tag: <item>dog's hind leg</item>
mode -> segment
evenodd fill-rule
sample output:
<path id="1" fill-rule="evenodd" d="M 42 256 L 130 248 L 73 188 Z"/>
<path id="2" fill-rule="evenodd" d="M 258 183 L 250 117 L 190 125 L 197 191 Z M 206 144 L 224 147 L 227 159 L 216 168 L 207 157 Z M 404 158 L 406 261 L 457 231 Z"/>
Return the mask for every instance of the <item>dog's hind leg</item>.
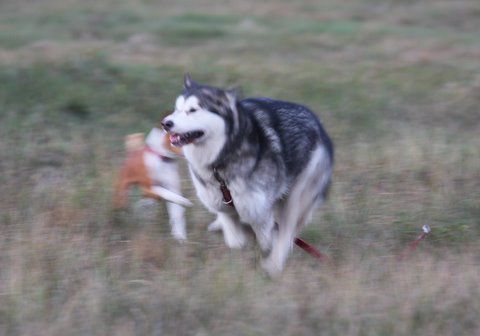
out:
<path id="1" fill-rule="evenodd" d="M 127 198 L 127 194 L 129 185 L 132 183 L 128 178 L 128 174 L 127 167 L 124 166 L 119 173 L 115 184 L 114 199 L 114 206 L 116 209 L 123 208 L 126 206 Z"/>
<path id="2" fill-rule="evenodd" d="M 295 236 L 299 228 L 304 226 L 310 218 L 313 211 L 318 202 L 318 200 L 322 198 L 329 183 L 331 174 L 331 165 L 324 148 L 321 147 L 313 152 L 309 163 L 302 173 L 298 177 L 295 183 L 291 189 L 287 199 L 282 209 L 279 209 L 277 221 L 278 225 L 278 231 L 274 238 L 270 255 L 262 263 L 263 268 L 267 271 L 270 276 L 274 276 L 282 271 L 289 253 L 292 247 Z"/>
<path id="3" fill-rule="evenodd" d="M 187 241 L 186 225 L 185 221 L 184 214 L 185 209 L 181 206 L 177 204 L 171 202 L 167 202 L 167 210 L 169 214 L 172 235 L 179 241 Z"/>
<path id="4" fill-rule="evenodd" d="M 114 197 L 114 208 L 118 209 L 123 208 L 126 206 L 127 200 L 127 190 L 129 185 L 128 181 L 123 181 L 119 180 L 116 184 L 115 188 Z"/>

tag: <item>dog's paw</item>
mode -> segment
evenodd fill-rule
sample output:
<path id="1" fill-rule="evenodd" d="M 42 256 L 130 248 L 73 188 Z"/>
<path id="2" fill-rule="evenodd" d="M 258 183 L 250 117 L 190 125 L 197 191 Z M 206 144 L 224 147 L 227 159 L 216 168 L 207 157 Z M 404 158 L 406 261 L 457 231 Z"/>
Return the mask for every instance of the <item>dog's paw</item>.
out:
<path id="1" fill-rule="evenodd" d="M 276 278 L 282 273 L 283 267 L 276 262 L 271 256 L 269 256 L 261 261 L 261 266 L 263 270 L 267 273 L 270 278 Z"/>
<path id="2" fill-rule="evenodd" d="M 222 225 L 220 221 L 217 219 L 208 225 L 207 230 L 207 231 L 211 232 L 216 231 L 218 231 L 222 229 Z"/>
<path id="3" fill-rule="evenodd" d="M 177 230 L 172 230 L 172 235 L 178 242 L 183 243 L 187 241 L 187 239 L 186 232 L 176 231 Z"/>
<path id="4" fill-rule="evenodd" d="M 243 248 L 246 244 L 247 240 L 245 234 L 240 230 L 233 231 L 231 230 L 227 230 L 223 229 L 224 237 L 225 242 L 228 247 L 232 249 L 239 249 Z"/>
<path id="5" fill-rule="evenodd" d="M 192 202 L 189 200 L 185 198 L 184 197 L 181 201 L 181 205 L 185 207 L 192 207 L 194 205 L 193 202 Z"/>

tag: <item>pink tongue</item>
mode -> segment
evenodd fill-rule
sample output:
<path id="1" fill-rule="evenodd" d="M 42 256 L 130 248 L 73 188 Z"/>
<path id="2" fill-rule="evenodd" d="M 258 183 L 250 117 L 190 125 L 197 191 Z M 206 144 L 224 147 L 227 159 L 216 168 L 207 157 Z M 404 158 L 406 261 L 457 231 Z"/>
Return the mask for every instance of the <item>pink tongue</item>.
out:
<path id="1" fill-rule="evenodd" d="M 172 143 L 178 140 L 179 139 L 179 135 L 173 134 L 172 133 L 169 137 L 170 142 Z"/>

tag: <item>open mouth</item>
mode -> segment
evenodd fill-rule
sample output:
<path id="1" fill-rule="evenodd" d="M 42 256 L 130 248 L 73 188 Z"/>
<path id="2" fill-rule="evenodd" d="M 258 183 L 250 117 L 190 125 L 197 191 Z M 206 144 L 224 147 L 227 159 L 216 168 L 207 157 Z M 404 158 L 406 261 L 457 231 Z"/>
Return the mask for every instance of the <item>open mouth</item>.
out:
<path id="1" fill-rule="evenodd" d="M 169 138 L 172 145 L 178 147 L 193 143 L 204 135 L 204 131 L 191 131 L 193 132 L 188 132 L 180 134 L 178 133 L 174 133 L 170 134 Z"/>

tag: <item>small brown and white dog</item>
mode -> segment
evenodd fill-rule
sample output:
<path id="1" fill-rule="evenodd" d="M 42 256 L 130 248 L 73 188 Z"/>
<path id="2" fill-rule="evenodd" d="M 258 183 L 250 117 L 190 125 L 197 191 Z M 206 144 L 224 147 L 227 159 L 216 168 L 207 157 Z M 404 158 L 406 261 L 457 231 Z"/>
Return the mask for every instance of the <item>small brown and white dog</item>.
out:
<path id="1" fill-rule="evenodd" d="M 144 196 L 156 199 L 165 199 L 167 202 L 167 210 L 169 215 L 172 235 L 178 240 L 186 240 L 186 226 L 184 216 L 184 206 L 192 206 L 192 202 L 180 195 L 181 191 L 181 182 L 178 170 L 177 159 L 182 156 L 181 149 L 171 146 L 167 133 L 160 129 L 155 127 L 149 133 L 145 140 L 143 132 L 125 136 L 126 157 L 121 168 L 116 185 L 114 199 L 114 204 L 116 208 L 122 208 L 126 205 L 129 186 L 138 185 L 143 192 Z"/>

